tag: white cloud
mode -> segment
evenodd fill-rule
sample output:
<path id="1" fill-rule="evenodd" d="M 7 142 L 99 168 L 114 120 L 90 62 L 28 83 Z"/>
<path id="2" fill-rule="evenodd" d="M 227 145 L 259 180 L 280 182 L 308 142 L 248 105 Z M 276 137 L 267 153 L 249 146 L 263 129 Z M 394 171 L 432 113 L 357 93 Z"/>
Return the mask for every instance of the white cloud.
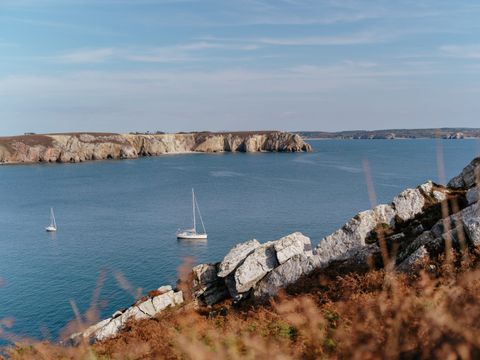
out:
<path id="1" fill-rule="evenodd" d="M 445 45 L 440 47 L 440 49 L 445 55 L 458 58 L 471 59 L 480 60 L 480 44 L 470 44 L 468 45 Z"/>
<path id="2" fill-rule="evenodd" d="M 257 40 L 259 43 L 263 44 L 285 46 L 321 46 L 344 45 L 372 44 L 386 41 L 386 37 L 373 33 L 359 33 L 359 34 L 328 36 L 317 36 L 290 38 L 261 38 Z"/>
<path id="3" fill-rule="evenodd" d="M 203 59 L 197 54 L 206 50 L 219 49 L 239 51 L 253 51 L 262 47 L 258 44 L 237 44 L 203 41 L 189 43 L 169 46 L 137 48 L 130 47 L 120 48 L 111 47 L 94 49 L 82 49 L 76 50 L 48 58 L 55 61 L 74 64 L 87 63 L 101 63 L 114 60 L 123 60 L 133 62 L 144 62 L 173 63 L 199 60 Z"/>
<path id="4" fill-rule="evenodd" d="M 94 49 L 76 50 L 59 56 L 55 59 L 62 62 L 71 63 L 97 63 L 104 62 L 112 58 L 115 54 L 115 50 L 112 48 L 101 48 L 99 49 Z"/>

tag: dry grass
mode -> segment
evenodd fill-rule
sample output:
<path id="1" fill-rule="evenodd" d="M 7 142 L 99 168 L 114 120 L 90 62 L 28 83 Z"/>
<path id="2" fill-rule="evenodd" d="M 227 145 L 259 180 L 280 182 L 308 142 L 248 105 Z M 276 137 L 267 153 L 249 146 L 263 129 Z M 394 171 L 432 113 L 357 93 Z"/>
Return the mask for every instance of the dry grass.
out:
<path id="1" fill-rule="evenodd" d="M 357 359 L 401 359 L 420 358 L 471 359 L 480 357 L 480 339 L 477 335 L 480 331 L 480 271 L 477 267 L 475 255 L 455 267 L 430 263 L 425 266 L 432 270 L 412 277 L 376 270 L 360 275 L 313 274 L 303 279 L 279 298 L 267 304 L 245 304 L 238 308 L 227 302 L 212 308 L 195 310 L 191 304 L 164 312 L 154 319 L 133 322 L 117 337 L 91 346 L 85 345 L 74 348 L 63 348 L 49 343 L 35 343 L 17 346 L 8 353 L 12 359 L 172 359 L 261 359 L 265 358 L 286 359 L 350 358 Z"/>

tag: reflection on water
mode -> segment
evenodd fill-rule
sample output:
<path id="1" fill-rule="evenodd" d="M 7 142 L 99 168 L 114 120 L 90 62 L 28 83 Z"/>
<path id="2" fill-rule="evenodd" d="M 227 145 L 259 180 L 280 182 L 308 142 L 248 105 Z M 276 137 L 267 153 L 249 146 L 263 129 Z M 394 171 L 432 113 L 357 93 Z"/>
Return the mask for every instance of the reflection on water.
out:
<path id="1" fill-rule="evenodd" d="M 182 245 L 194 247 L 200 246 L 198 247 L 204 247 L 208 245 L 208 239 L 177 239 L 177 242 Z"/>

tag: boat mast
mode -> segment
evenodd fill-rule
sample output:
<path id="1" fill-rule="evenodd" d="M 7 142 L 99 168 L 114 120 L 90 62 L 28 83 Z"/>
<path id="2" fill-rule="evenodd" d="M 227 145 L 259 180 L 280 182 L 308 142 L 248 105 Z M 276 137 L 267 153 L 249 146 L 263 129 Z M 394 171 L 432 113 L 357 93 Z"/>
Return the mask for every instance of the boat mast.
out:
<path id="1" fill-rule="evenodd" d="M 56 223 L 54 213 L 53 208 L 51 208 L 51 224 L 52 224 L 55 229 L 56 227 Z"/>
<path id="2" fill-rule="evenodd" d="M 203 233 L 206 234 L 206 231 L 202 217 L 198 203 L 195 198 L 195 204 L 198 211 L 202 226 L 203 230 Z"/>
<path id="3" fill-rule="evenodd" d="M 195 199 L 194 190 L 192 187 L 192 202 L 193 218 L 193 228 L 195 231 L 196 233 L 196 222 L 195 205 Z"/>

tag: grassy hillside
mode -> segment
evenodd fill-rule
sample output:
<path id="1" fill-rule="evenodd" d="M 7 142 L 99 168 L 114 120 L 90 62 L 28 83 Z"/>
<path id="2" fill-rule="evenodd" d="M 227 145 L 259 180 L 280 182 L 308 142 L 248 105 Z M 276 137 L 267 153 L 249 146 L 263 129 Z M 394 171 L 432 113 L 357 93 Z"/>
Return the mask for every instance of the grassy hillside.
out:
<path id="1" fill-rule="evenodd" d="M 409 277 L 374 269 L 364 274 L 315 273 L 303 279 L 277 299 L 266 304 L 244 304 L 238 308 L 228 301 L 211 308 L 194 309 L 193 303 L 162 313 L 154 319 L 131 322 L 118 337 L 91 346 L 86 344 L 76 348 L 67 348 L 47 343 L 19 344 L 7 354 L 14 359 L 159 359 L 261 359 L 266 358 L 291 359 L 345 358 L 364 359 L 387 358 L 395 359 L 432 358 L 477 358 L 480 354 L 480 341 L 477 335 L 480 330 L 480 274 L 477 255 L 466 258 L 458 256 L 454 263 L 445 263 L 442 259 L 424 264 L 425 271 Z"/>

